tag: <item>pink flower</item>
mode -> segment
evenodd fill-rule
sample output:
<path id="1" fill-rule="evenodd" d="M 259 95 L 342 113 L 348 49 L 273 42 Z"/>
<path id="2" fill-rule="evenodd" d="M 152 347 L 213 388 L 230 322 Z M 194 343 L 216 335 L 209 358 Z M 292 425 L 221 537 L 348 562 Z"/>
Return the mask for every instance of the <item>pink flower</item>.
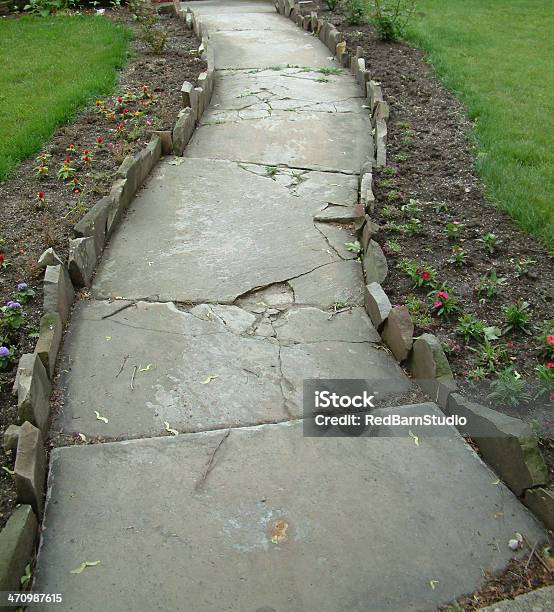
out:
<path id="1" fill-rule="evenodd" d="M 438 291 L 437 293 L 437 297 L 446 300 L 448 300 L 449 296 L 447 292 L 443 291 Z"/>
<path id="2" fill-rule="evenodd" d="M 554 368 L 554 362 L 548 362 L 545 364 L 547 368 L 551 369 Z"/>
<path id="3" fill-rule="evenodd" d="M 554 335 L 547 335 L 546 340 L 546 344 L 549 345 L 554 345 Z"/>
<path id="4" fill-rule="evenodd" d="M 435 301 L 434 304 L 434 308 L 437 309 L 441 308 L 443 305 L 444 304 L 440 301 Z"/>

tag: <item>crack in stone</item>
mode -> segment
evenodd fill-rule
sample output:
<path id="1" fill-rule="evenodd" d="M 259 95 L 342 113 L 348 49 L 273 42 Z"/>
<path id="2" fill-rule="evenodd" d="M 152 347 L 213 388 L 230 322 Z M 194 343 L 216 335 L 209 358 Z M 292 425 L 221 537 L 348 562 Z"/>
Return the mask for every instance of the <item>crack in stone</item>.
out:
<path id="1" fill-rule="evenodd" d="M 320 230 L 315 221 L 313 223 L 314 227 L 319 233 L 323 238 L 329 247 L 341 260 L 346 261 L 350 261 L 352 260 L 356 258 L 354 257 L 343 257 L 339 252 L 331 243 L 328 237 Z"/>

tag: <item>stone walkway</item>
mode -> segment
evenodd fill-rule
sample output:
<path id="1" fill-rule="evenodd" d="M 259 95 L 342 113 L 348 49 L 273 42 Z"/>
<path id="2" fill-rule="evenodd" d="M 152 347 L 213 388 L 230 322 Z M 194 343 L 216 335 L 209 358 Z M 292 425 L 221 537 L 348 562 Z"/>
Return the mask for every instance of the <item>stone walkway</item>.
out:
<path id="1" fill-rule="evenodd" d="M 357 86 L 350 74 L 318 70 L 335 66 L 323 44 L 275 13 L 270 3 L 211 0 L 191 3 L 208 26 L 216 49 L 217 84 L 212 102 L 183 157 L 160 162 L 106 251 L 89 299 L 76 305 L 60 365 L 66 402 L 52 429 L 102 439 L 102 443 L 58 448 L 52 452 L 47 506 L 34 590 L 64 593 L 64 605 L 55 609 L 87 611 L 240 611 L 319 612 L 430 609 L 478 586 L 484 569 L 500 569 L 510 557 L 507 541 L 518 530 L 534 541 L 542 533 L 529 514 L 453 430 L 447 438 L 422 438 L 417 446 L 411 438 L 303 438 L 302 433 L 302 382 L 308 378 L 364 378 L 393 406 L 411 383 L 384 349 L 362 306 L 363 281 L 360 265 L 344 245 L 354 237 L 348 223 L 357 200 L 357 174 L 369 151 L 369 121 Z M 387 409 L 407 414 L 439 411 L 431 404 Z M 70 572 L 86 561 L 101 561 L 79 574 Z M 110 297 L 139 302 L 115 313 L 123 303 Z M 334 306 L 353 307 L 330 318 Z"/>

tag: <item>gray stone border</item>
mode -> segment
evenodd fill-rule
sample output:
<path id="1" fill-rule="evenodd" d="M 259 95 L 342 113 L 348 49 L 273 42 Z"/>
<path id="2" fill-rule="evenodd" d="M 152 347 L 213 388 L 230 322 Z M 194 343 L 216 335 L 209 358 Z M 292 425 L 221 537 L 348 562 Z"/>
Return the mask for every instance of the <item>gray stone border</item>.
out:
<path id="1" fill-rule="evenodd" d="M 433 334 L 424 334 L 417 338 L 413 337 L 414 327 L 406 307 L 393 307 L 381 284 L 386 280 L 388 269 L 385 257 L 379 245 L 372 238 L 378 231 L 378 227 L 371 219 L 375 203 L 372 175 L 373 167 L 384 167 L 387 162 L 387 124 L 390 109 L 384 98 L 380 83 L 372 80 L 368 68 L 369 63 L 363 56 L 363 50 L 359 46 L 354 54 L 349 53 L 340 33 L 335 27 L 312 11 L 309 15 L 301 15 L 302 4 L 293 0 L 274 0 L 277 12 L 292 19 L 299 27 L 312 32 L 329 48 L 341 66 L 349 68 L 365 95 L 372 125 L 372 151 L 369 160 L 360 168 L 359 197 L 366 215 L 360 228 L 361 258 L 366 283 L 364 301 L 366 310 L 376 330 L 380 333 L 382 340 L 399 363 L 403 364 L 419 387 L 448 415 L 456 413 L 471 418 L 471 423 L 478 426 L 478 431 L 468 431 L 459 426 L 460 433 L 471 435 L 483 458 L 523 503 L 537 515 L 549 529 L 554 530 L 554 484 L 549 483 L 548 472 L 532 430 L 527 423 L 465 399 L 459 392 L 446 356 L 438 339 Z"/>
<path id="2" fill-rule="evenodd" d="M 86 287 L 90 285 L 96 266 L 106 243 L 119 224 L 127 207 L 163 154 L 183 155 L 184 148 L 190 139 L 205 108 L 209 105 L 213 91 L 215 71 L 214 56 L 207 29 L 190 9 L 175 11 L 173 5 L 164 5 L 164 12 L 175 13 L 202 41 L 199 50 L 208 65 L 207 71 L 199 75 L 196 86 L 191 86 L 195 96 L 196 105 L 184 104 L 172 131 L 154 132 L 148 145 L 138 153 L 126 157 L 118 169 L 109 195 L 99 200 L 73 228 L 74 238 L 70 240 L 68 261 L 66 265 L 52 248 L 46 250 L 39 259 L 39 266 L 45 269 L 43 285 L 44 301 L 39 334 L 34 353 L 22 355 L 19 361 L 13 391 L 17 397 L 19 426 L 11 425 L 5 433 L 4 440 L 16 454 L 14 476 L 18 503 L 27 505 L 17 507 L 0 534 L 0 590 L 20 590 L 19 580 L 32 557 L 37 534 L 37 517 L 41 516 L 47 467 L 43 436 L 49 424 L 51 383 L 64 328 L 69 319 L 75 296 L 75 287 Z"/>

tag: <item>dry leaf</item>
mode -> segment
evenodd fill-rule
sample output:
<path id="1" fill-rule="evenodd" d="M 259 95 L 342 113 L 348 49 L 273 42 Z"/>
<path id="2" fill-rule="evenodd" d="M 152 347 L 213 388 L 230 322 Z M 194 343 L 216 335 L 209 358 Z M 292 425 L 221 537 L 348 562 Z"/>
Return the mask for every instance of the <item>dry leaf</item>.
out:
<path id="1" fill-rule="evenodd" d="M 2 466 L 2 469 L 10 475 L 14 475 L 15 473 L 15 471 L 8 468 L 4 466 Z"/>
<path id="2" fill-rule="evenodd" d="M 168 422 L 164 422 L 166 431 L 176 436 L 179 432 L 176 430 L 171 428 Z"/>
<path id="3" fill-rule="evenodd" d="M 75 569 L 70 571 L 69 573 L 72 574 L 79 574 L 83 572 L 87 567 L 92 567 L 97 565 L 101 562 L 99 561 L 84 561 L 80 566 Z"/>
<path id="4" fill-rule="evenodd" d="M 141 372 L 145 372 L 150 370 L 153 365 L 154 364 L 150 363 L 144 368 L 139 368 L 140 373 Z"/>
<path id="5" fill-rule="evenodd" d="M 100 415 L 98 411 L 94 411 L 96 416 L 96 419 L 99 420 L 103 421 L 104 423 L 108 423 L 108 419 L 105 417 Z"/>
<path id="6" fill-rule="evenodd" d="M 201 384 L 207 384 L 211 382 L 213 380 L 219 377 L 219 375 L 210 375 L 206 380 L 201 382 Z"/>
<path id="7" fill-rule="evenodd" d="M 80 439 L 84 442 L 87 442 L 87 439 L 85 435 L 81 433 L 78 434 L 78 435 Z"/>
<path id="8" fill-rule="evenodd" d="M 437 580 L 430 580 L 429 583 L 432 590 L 435 590 L 437 585 L 439 584 L 439 581 Z"/>
<path id="9" fill-rule="evenodd" d="M 416 446 L 419 446 L 419 437 L 416 435 L 410 430 L 408 432 L 411 438 L 413 439 Z"/>

